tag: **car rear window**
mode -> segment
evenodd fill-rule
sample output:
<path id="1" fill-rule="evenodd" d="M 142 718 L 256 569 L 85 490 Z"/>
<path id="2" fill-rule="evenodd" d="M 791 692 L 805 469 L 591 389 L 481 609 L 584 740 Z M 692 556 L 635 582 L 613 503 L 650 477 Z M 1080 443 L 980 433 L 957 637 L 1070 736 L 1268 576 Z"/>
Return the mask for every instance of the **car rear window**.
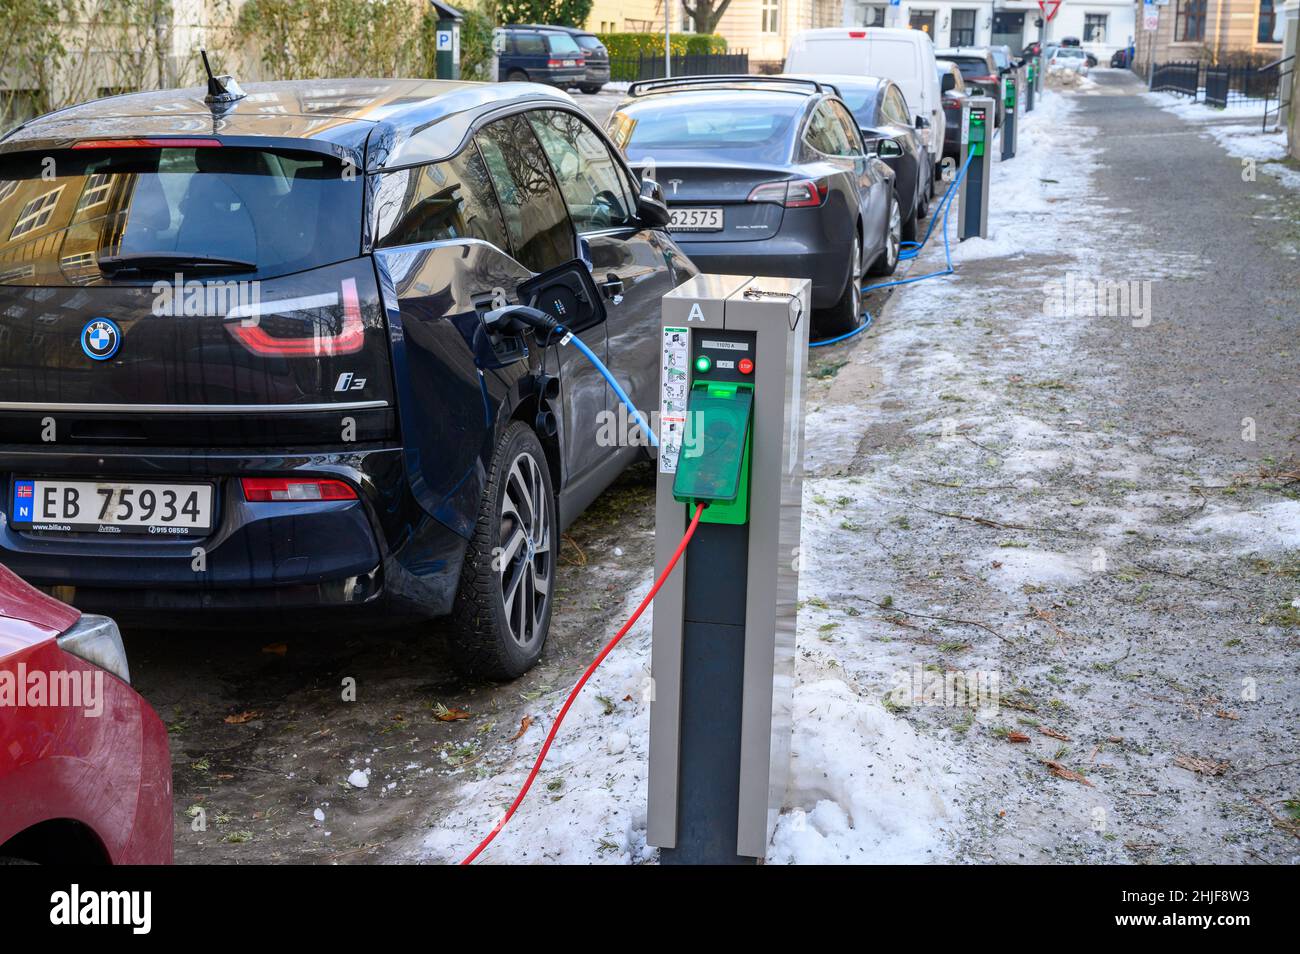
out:
<path id="1" fill-rule="evenodd" d="M 552 54 L 567 55 L 577 55 L 581 53 L 578 45 L 569 34 L 548 34 L 546 38 L 548 49 Z"/>
<path id="2" fill-rule="evenodd" d="M 992 75 L 988 64 L 985 60 L 979 58 L 959 57 L 948 58 L 957 65 L 964 78 Z"/>
<path id="3" fill-rule="evenodd" d="M 606 51 L 599 39 L 592 35 L 581 35 L 576 37 L 577 44 L 585 51 L 604 54 Z"/>
<path id="4" fill-rule="evenodd" d="M 348 259 L 359 255 L 363 176 L 350 174 L 339 159 L 314 152 L 281 152 L 213 146 L 88 149 L 0 157 L 0 284 L 61 286 L 94 284 L 115 280 L 100 267 L 102 259 L 156 254 L 251 262 L 260 277 L 271 277 Z"/>
<path id="5" fill-rule="evenodd" d="M 788 160 L 792 153 L 795 130 L 807 100 L 804 95 L 761 93 L 732 90 L 725 92 L 667 94 L 632 103 L 611 118 L 610 125 L 615 142 L 631 158 L 664 157 L 679 149 L 710 161 L 736 160 L 780 163 Z"/>

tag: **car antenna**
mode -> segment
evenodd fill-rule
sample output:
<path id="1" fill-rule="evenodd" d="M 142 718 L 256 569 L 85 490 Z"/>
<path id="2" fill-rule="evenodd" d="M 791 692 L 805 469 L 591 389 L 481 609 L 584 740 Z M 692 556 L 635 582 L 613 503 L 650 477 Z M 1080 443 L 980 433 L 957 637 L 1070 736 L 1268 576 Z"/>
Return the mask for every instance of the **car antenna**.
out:
<path id="1" fill-rule="evenodd" d="M 211 106 L 218 107 L 227 106 L 247 96 L 232 75 L 224 74 L 219 76 L 214 75 L 205 49 L 201 49 L 200 53 L 207 76 L 207 93 L 203 100 Z"/>

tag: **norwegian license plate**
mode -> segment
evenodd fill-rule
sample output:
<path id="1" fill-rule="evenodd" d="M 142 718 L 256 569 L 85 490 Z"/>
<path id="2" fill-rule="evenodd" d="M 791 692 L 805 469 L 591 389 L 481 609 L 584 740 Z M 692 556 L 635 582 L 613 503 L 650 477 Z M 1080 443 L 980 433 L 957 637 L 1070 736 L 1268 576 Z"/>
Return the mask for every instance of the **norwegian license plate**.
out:
<path id="1" fill-rule="evenodd" d="M 182 484 L 33 478 L 14 480 L 11 522 L 18 529 L 61 532 L 134 533 L 180 536 L 201 535 L 211 530 L 213 489 L 211 484 Z"/>
<path id="2" fill-rule="evenodd" d="M 576 60 L 571 59 L 567 59 L 562 62 L 565 67 L 573 67 L 577 65 Z"/>
<path id="3" fill-rule="evenodd" d="M 673 231 L 719 231 L 723 229 L 723 208 L 712 207 L 710 208 L 678 208 L 670 210 L 670 218 L 669 229 Z"/>

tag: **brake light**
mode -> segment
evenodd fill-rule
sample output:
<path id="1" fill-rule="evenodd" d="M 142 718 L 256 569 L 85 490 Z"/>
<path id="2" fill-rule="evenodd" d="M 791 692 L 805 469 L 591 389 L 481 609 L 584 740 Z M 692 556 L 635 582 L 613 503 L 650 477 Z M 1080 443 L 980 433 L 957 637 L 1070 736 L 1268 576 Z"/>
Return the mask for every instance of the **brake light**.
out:
<path id="1" fill-rule="evenodd" d="M 106 139 L 87 140 L 75 143 L 71 148 L 75 150 L 90 149 L 162 148 L 214 148 L 222 145 L 219 140 L 207 138 L 178 138 L 159 137 L 153 138 Z"/>
<path id="2" fill-rule="evenodd" d="M 867 36 L 866 31 L 850 30 L 848 34 L 850 38 L 864 38 Z"/>
<path id="3" fill-rule="evenodd" d="M 315 298 L 274 302 L 234 309 L 227 318 L 240 318 L 226 325 L 227 330 L 252 352 L 264 356 L 292 357 L 303 356 L 334 356 L 354 353 L 363 346 L 365 331 L 355 278 L 342 280 L 343 324 L 336 335 L 321 335 L 318 323 L 312 336 L 280 337 L 269 334 L 260 324 L 259 318 L 265 315 L 332 306 L 338 302 L 338 295 L 323 295 Z"/>
<path id="4" fill-rule="evenodd" d="M 753 188 L 747 197 L 747 202 L 768 202 L 780 204 L 787 208 L 813 207 L 821 205 L 829 193 L 829 186 L 827 180 L 786 180 L 775 182 L 763 183 Z"/>
<path id="5" fill-rule="evenodd" d="M 356 500 L 358 495 L 350 485 L 340 480 L 295 478 L 241 478 L 241 484 L 245 500 L 249 502 L 317 501 Z"/>
<path id="6" fill-rule="evenodd" d="M 961 102 L 950 100 L 945 100 L 942 106 L 946 109 L 953 109 L 960 110 L 962 106 Z"/>
<path id="7" fill-rule="evenodd" d="M 986 75 L 974 77 L 971 79 L 976 82 L 995 83 L 999 81 L 999 77 L 994 75 Z"/>

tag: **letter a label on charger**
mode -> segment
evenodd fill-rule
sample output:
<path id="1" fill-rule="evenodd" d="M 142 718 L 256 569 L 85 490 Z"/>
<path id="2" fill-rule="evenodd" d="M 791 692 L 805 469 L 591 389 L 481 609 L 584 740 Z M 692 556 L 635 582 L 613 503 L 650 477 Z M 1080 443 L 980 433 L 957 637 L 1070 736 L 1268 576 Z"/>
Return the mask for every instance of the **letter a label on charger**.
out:
<path id="1" fill-rule="evenodd" d="M 676 473 L 683 440 L 688 387 L 689 331 L 683 327 L 664 327 L 662 331 L 661 396 L 659 434 L 659 472 L 664 473 Z"/>

